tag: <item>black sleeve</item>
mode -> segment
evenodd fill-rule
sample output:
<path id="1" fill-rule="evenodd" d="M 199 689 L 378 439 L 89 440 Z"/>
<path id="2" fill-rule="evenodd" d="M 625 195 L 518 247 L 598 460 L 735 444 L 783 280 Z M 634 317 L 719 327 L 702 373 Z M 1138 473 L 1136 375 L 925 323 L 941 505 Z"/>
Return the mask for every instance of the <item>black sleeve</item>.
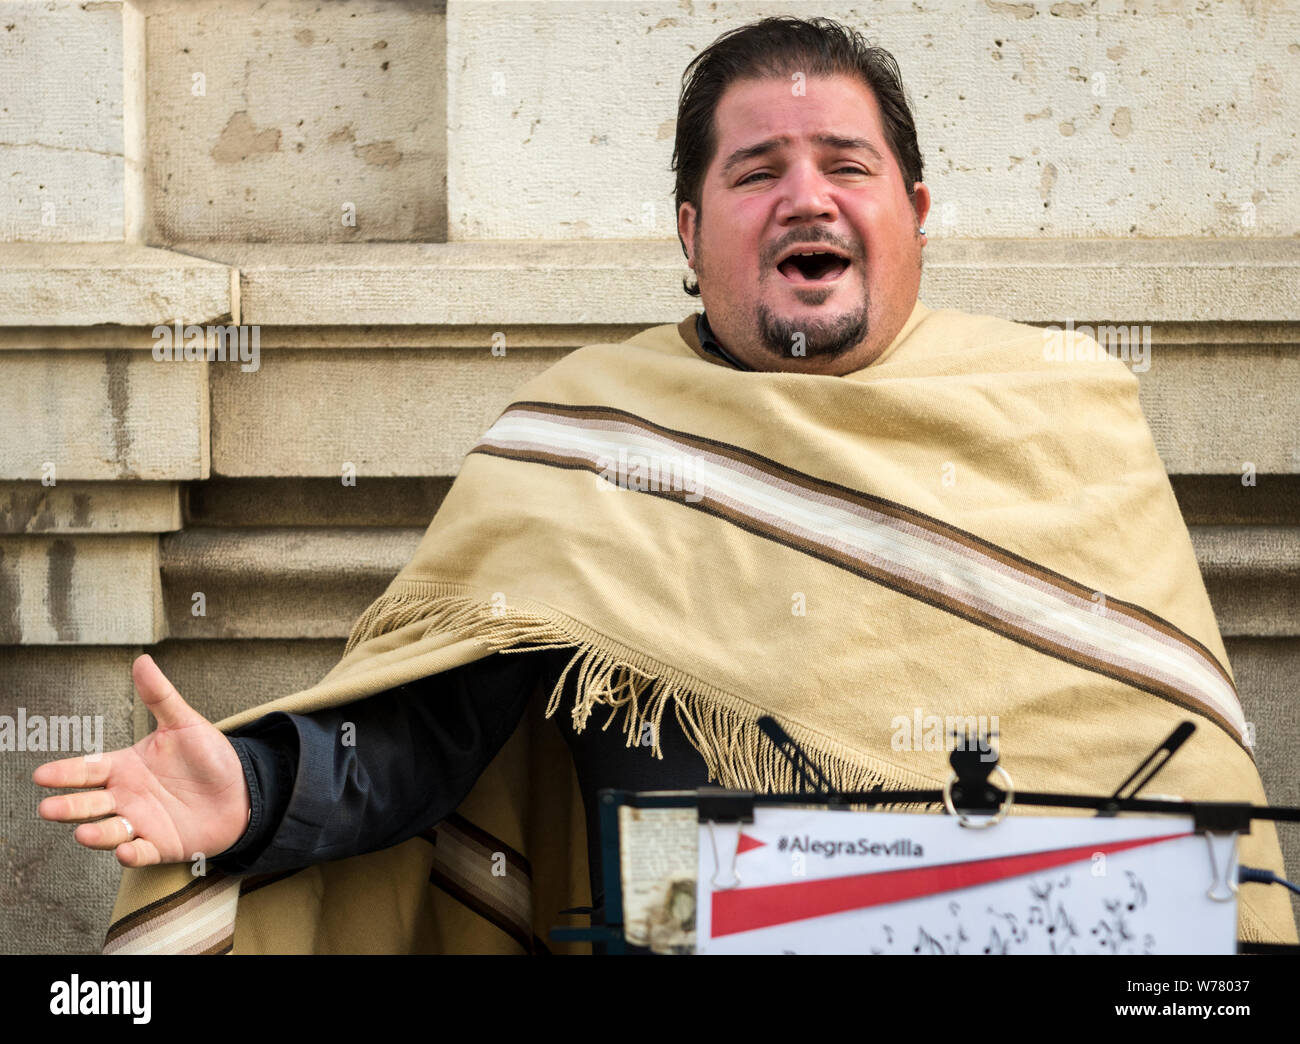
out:
<path id="1" fill-rule="evenodd" d="M 264 850 L 282 821 L 292 792 L 298 759 L 298 732 L 289 714 L 268 714 L 243 729 L 230 733 L 228 737 L 240 760 L 250 795 L 250 816 L 245 832 L 233 846 L 209 861 L 209 865 L 225 873 L 242 873 Z"/>
<path id="2" fill-rule="evenodd" d="M 443 819 L 460 804 L 519 723 L 546 661 L 540 653 L 497 654 L 375 695 L 361 701 L 305 715 L 274 712 L 228 734 L 243 764 L 253 811 L 245 835 L 234 846 L 208 861 L 210 866 L 229 874 L 257 874 L 292 869 L 380 849 L 405 841 Z"/>

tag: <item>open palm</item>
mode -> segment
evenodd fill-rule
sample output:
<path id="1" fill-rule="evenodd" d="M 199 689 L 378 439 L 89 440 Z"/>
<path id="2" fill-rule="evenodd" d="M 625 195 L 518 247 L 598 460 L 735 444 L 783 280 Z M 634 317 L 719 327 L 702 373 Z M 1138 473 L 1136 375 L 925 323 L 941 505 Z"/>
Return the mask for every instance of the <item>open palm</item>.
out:
<path id="1" fill-rule="evenodd" d="M 78 793 L 45 797 L 37 812 L 47 820 L 82 823 L 73 834 L 79 843 L 91 849 L 112 850 L 123 866 L 136 867 L 218 855 L 236 842 L 244 832 L 249 813 L 249 793 L 239 757 L 228 739 L 183 699 L 149 655 L 142 655 L 133 663 L 133 680 L 142 701 L 157 719 L 157 728 L 133 746 L 109 753 L 50 761 L 33 771 L 33 783 L 50 788 L 91 788 Z"/>

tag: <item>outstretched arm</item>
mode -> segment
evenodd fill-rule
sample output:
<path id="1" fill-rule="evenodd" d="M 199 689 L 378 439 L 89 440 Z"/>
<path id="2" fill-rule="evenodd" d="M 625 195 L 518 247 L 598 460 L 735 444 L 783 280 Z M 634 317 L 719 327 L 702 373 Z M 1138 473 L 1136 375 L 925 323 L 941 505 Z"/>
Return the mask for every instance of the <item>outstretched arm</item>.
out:
<path id="1" fill-rule="evenodd" d="M 536 653 L 495 655 L 346 705 L 304 715 L 274 712 L 230 735 L 243 762 L 252 798 L 252 816 L 244 836 L 228 852 L 208 861 L 211 866 L 226 873 L 253 874 L 275 872 L 377 850 L 408 840 L 454 811 L 518 725 L 546 662 Z"/>

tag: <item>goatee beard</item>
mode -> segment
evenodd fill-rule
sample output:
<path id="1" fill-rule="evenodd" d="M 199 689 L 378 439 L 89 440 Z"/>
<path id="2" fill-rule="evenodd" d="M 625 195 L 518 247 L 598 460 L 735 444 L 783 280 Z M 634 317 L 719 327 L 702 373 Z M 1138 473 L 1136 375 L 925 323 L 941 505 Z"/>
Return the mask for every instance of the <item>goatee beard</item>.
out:
<path id="1" fill-rule="evenodd" d="M 760 340 L 765 350 L 781 358 L 820 357 L 837 357 L 853 349 L 863 341 L 869 331 L 868 302 L 864 299 L 860 307 L 827 320 L 817 319 L 802 321 L 774 314 L 766 305 L 760 305 L 757 313 Z M 796 337 L 799 333 L 803 335 L 803 351 L 801 355 L 795 355 Z"/>

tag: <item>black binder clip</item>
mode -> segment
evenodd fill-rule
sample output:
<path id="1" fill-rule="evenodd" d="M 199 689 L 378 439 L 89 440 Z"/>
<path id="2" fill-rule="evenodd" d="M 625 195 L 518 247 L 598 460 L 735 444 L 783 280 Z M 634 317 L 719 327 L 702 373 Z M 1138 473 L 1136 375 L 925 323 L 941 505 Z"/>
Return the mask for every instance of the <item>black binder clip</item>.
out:
<path id="1" fill-rule="evenodd" d="M 1002 821 L 1014 803 L 1014 787 L 1010 775 L 998 762 L 998 756 L 991 743 L 994 734 L 984 734 L 976 738 L 966 734 L 954 737 L 954 748 L 949 758 L 953 771 L 944 784 L 943 793 L 944 805 L 949 814 L 957 817 L 959 825 L 973 829 L 980 829 L 990 827 Z M 998 772 L 1004 784 L 1001 794 L 990 784 L 989 776 Z M 968 812 L 993 813 L 985 818 L 972 820 Z"/>

